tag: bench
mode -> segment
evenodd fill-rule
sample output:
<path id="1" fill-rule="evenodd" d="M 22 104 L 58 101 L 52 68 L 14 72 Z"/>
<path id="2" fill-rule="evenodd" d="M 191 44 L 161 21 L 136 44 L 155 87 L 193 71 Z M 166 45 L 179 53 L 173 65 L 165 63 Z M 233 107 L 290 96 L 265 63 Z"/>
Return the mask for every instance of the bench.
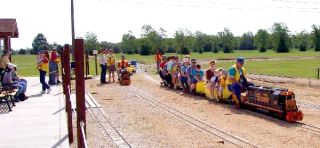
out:
<path id="1" fill-rule="evenodd" d="M 0 86 L 0 103 L 1 103 L 3 99 L 7 105 L 9 109 L 9 111 L 12 111 L 12 109 L 10 105 L 9 100 L 10 102 L 11 100 L 12 106 L 15 106 L 14 96 L 17 91 L 16 87 L 12 86 Z"/>

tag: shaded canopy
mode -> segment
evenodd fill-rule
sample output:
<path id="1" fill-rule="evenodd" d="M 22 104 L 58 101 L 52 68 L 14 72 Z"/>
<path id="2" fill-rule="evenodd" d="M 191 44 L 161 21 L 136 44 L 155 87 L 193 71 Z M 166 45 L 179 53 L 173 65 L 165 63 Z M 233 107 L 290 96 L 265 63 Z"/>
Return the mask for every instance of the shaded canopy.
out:
<path id="1" fill-rule="evenodd" d="M 17 38 L 19 35 L 16 19 L 0 19 L 0 37 L 5 37 L 10 36 L 12 38 Z"/>

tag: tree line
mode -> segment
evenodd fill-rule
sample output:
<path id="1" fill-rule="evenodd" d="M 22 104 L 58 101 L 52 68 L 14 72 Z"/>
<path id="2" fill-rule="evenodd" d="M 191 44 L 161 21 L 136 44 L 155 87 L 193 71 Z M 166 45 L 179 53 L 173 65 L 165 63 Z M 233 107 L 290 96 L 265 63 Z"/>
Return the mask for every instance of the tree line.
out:
<path id="1" fill-rule="evenodd" d="M 284 23 L 275 23 L 270 29 L 259 29 L 255 34 L 251 32 L 246 32 L 241 36 L 236 36 L 227 28 L 215 35 L 211 35 L 200 31 L 192 32 L 186 29 L 179 29 L 174 33 L 173 38 L 167 37 L 167 32 L 164 28 L 155 29 L 149 25 L 142 26 L 141 33 L 139 38 L 133 35 L 134 34 L 130 31 L 122 35 L 122 41 L 119 43 L 113 43 L 105 41 L 99 42 L 95 33 L 91 32 L 87 32 L 84 37 L 86 53 L 91 54 L 93 50 L 98 50 L 102 48 L 112 48 L 115 53 L 136 54 L 147 55 L 154 54 L 157 49 L 164 53 L 177 53 L 188 54 L 191 52 L 197 52 L 201 53 L 206 52 L 213 52 L 215 53 L 220 52 L 229 53 L 235 50 L 258 50 L 261 52 L 265 52 L 268 50 L 273 50 L 277 52 L 290 52 L 290 49 L 295 48 L 305 52 L 308 49 L 313 49 L 316 51 L 320 51 L 320 26 L 316 25 L 312 25 L 312 31 L 310 32 L 303 31 L 296 33 L 292 33 Z M 38 34 L 35 38 L 32 45 L 32 53 L 35 53 L 40 50 L 52 48 L 52 47 L 61 48 L 62 46 L 55 43 L 53 44 L 48 44 L 45 38 L 42 34 Z"/>

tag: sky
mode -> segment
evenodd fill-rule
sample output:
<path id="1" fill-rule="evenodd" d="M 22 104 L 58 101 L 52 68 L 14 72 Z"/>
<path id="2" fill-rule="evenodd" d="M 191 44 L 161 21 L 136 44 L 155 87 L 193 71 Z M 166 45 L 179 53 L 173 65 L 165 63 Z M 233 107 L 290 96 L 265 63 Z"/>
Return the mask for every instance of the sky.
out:
<path id="1" fill-rule="evenodd" d="M 240 36 L 244 33 L 250 31 L 254 33 L 259 29 L 270 29 L 275 22 L 284 22 L 292 33 L 303 31 L 311 31 L 311 25 L 314 24 L 320 25 L 320 3 L 316 0 L 74 0 L 75 14 L 75 37 L 84 37 L 86 32 L 92 32 L 98 35 L 98 41 L 120 42 L 123 34 L 131 30 L 135 36 L 139 37 L 141 33 L 141 27 L 146 24 L 150 25 L 157 30 L 161 27 L 167 30 L 167 37 L 173 37 L 174 32 L 180 28 L 189 30 L 193 32 L 200 31 L 209 34 L 216 34 L 225 28 L 229 28 L 235 35 Z M 0 18 L 13 18 L 17 19 L 19 31 L 19 38 L 12 39 L 12 48 L 16 49 L 32 47 L 32 42 L 35 36 L 39 33 L 43 33 L 46 37 L 49 43 L 71 44 L 71 19 L 70 0 L 0 0 Z"/>

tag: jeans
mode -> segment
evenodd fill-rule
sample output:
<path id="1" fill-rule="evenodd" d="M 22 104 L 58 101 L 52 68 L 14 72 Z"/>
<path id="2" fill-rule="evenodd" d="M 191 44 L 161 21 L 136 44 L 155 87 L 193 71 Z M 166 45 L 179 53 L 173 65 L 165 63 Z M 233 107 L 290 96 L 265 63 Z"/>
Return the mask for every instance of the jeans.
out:
<path id="1" fill-rule="evenodd" d="M 157 72 L 159 72 L 160 62 L 161 61 L 158 61 L 156 62 Z"/>
<path id="2" fill-rule="evenodd" d="M 42 85 L 42 91 L 45 91 L 46 89 L 50 89 L 50 88 L 46 82 L 45 79 L 46 75 L 46 71 L 40 70 L 39 69 L 40 75 L 40 81 Z"/>
<path id="3" fill-rule="evenodd" d="M 106 82 L 106 78 L 107 66 L 104 64 L 100 64 L 101 70 L 101 74 L 100 81 L 101 83 L 105 83 Z"/>
<path id="4" fill-rule="evenodd" d="M 229 85 L 228 86 L 229 91 L 233 92 L 236 96 L 238 101 L 241 102 L 241 87 L 240 83 L 231 83 L 233 84 Z"/>

